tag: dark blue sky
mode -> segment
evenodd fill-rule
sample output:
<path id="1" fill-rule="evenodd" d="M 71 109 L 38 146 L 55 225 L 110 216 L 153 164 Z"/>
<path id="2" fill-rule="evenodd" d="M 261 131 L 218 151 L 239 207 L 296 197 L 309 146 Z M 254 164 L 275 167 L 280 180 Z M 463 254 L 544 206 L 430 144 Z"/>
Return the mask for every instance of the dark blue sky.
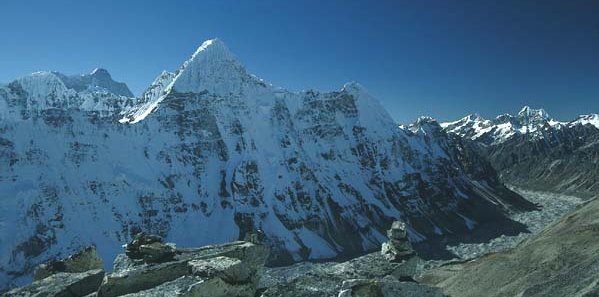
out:
<path id="1" fill-rule="evenodd" d="M 346 81 L 359 81 L 380 101 L 399 122 L 410 122 L 420 115 L 430 115 L 442 120 L 457 118 L 474 111 L 488 117 L 505 112 L 517 112 L 523 104 L 544 108 L 558 119 L 566 120 L 582 113 L 599 112 L 599 1 L 444 1 L 320 1 L 312 0 L 288 1 L 63 1 L 6 0 L 0 10 L 0 81 L 5 82 L 37 70 L 56 70 L 69 74 L 86 73 L 99 66 L 107 68 L 116 80 L 126 81 L 134 93 L 139 94 L 163 69 L 174 70 L 206 39 L 217 37 L 223 40 L 251 72 L 278 86 L 294 90 L 310 89 L 336 90 Z"/>

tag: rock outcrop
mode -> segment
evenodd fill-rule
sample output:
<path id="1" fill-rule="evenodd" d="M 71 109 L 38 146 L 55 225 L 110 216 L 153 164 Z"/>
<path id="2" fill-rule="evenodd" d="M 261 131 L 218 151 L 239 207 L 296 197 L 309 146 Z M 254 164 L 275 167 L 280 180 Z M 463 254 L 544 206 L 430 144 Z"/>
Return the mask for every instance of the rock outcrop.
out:
<path id="1" fill-rule="evenodd" d="M 177 249 L 171 244 L 164 244 L 159 237 L 139 233 L 125 248 L 127 252 L 124 256 L 117 257 L 114 266 L 114 271 L 106 276 L 101 284 L 97 295 L 109 297 L 130 294 L 134 296 L 168 296 L 169 292 L 178 296 L 253 296 L 257 286 L 261 270 L 268 253 L 265 247 L 247 242 L 235 242 L 221 245 L 207 246 L 196 249 Z"/>
<path id="2" fill-rule="evenodd" d="M 5 296 L 84 296 L 89 294 L 100 297 L 127 296 L 204 296 L 209 297 L 228 296 L 251 297 L 255 295 L 268 251 L 265 247 L 253 243 L 241 241 L 192 249 L 176 249 L 174 244 L 166 243 L 158 236 L 139 233 L 132 241 L 125 245 L 125 254 L 118 255 L 113 267 L 113 272 L 105 275 L 102 269 L 93 269 L 80 272 L 87 267 L 94 268 L 98 258 L 93 247 L 56 263 L 63 263 L 58 272 L 51 264 L 37 270 L 39 279 L 27 286 L 10 291 Z"/>
<path id="3" fill-rule="evenodd" d="M 57 260 L 53 260 L 43 264 L 41 264 L 35 269 L 33 277 L 34 281 L 40 280 L 60 272 L 72 273 L 85 272 L 90 270 L 103 269 L 103 263 L 101 259 L 98 255 L 94 246 L 91 246 L 83 250 L 64 259 Z"/>
<path id="4" fill-rule="evenodd" d="M 10 297 L 50 296 L 71 297 L 81 297 L 96 292 L 104 276 L 104 271 L 100 269 L 96 269 L 87 271 L 75 273 L 61 272 L 54 274 L 40 280 L 35 281 L 30 285 L 12 290 L 1 296 Z"/>
<path id="5" fill-rule="evenodd" d="M 164 244 L 161 237 L 154 235 L 148 235 L 142 232 L 136 235 L 132 241 L 125 246 L 125 254 L 132 259 L 140 259 L 147 263 L 155 263 L 166 262 L 173 259 L 175 252 L 175 244 Z"/>

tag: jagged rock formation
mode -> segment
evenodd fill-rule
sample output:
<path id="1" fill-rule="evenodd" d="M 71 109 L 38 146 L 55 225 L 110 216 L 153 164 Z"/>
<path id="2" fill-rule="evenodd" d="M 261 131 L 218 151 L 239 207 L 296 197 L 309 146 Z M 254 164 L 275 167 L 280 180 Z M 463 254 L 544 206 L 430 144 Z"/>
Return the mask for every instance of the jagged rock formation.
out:
<path id="1" fill-rule="evenodd" d="M 392 221 L 400 219 L 406 223 L 408 235 L 416 248 L 434 257 L 445 240 L 477 240 L 522 231 L 523 226 L 507 219 L 504 212 L 530 210 L 533 206 L 503 186 L 490 166 L 457 137 L 447 135 L 435 121 L 424 119 L 405 129 L 399 127 L 377 101 L 357 83 L 348 83 L 339 91 L 324 93 L 315 91 L 291 92 L 273 87 L 249 73 L 220 40 L 206 41 L 176 72 L 163 72 L 139 99 L 120 95 L 126 93 L 102 71 L 95 71 L 90 79 L 74 80 L 52 72 L 35 73 L 0 87 L 0 241 L 0 289 L 26 282 L 36 265 L 93 244 L 103 259 L 112 260 L 121 250 L 120 244 L 141 231 L 159 235 L 181 246 L 197 246 L 243 239 L 249 234 L 263 234 L 265 244 L 273 249 L 268 263 L 280 264 L 307 259 L 347 257 L 379 248 Z M 146 245 L 158 255 L 168 254 L 168 247 Z"/>
<path id="2" fill-rule="evenodd" d="M 599 199 L 593 199 L 586 202 L 557 222 L 550 225 L 545 230 L 511 250 L 487 255 L 472 261 L 464 263 L 447 265 L 427 273 L 419 280 L 440 287 L 446 294 L 453 296 L 599 296 L 599 259 L 597 255 L 599 251 L 599 222 L 597 214 L 599 213 Z"/>
<path id="3" fill-rule="evenodd" d="M 487 158 L 498 172 L 504 182 L 530 189 L 556 192 L 589 198 L 597 197 L 599 190 L 599 114 L 582 115 L 570 122 L 560 122 L 553 119 L 542 109 L 535 110 L 525 106 L 516 116 L 505 114 L 493 120 L 486 120 L 476 115 L 471 115 L 455 122 L 442 124 L 445 130 L 462 137 L 468 141 L 473 141 L 481 154 Z"/>
<path id="4" fill-rule="evenodd" d="M 254 297 L 268 251 L 265 247 L 246 242 L 233 242 L 224 245 L 208 246 L 195 249 L 174 249 L 173 258 L 157 260 L 154 256 L 154 252 L 140 249 L 134 254 L 122 254 L 117 257 L 113 267 L 114 271 L 104 276 L 102 269 L 94 269 L 81 272 L 59 272 L 34 282 L 28 286 L 10 291 L 5 296 L 85 296 L 89 294 L 100 297 L 105 296 L 163 296 Z M 126 250 L 136 247 L 143 247 L 145 243 L 151 245 L 163 242 L 160 237 L 142 234 L 138 234 L 133 241 L 126 245 Z M 150 256 L 151 262 L 144 261 Z M 68 259 L 73 259 L 78 256 L 73 256 Z"/>

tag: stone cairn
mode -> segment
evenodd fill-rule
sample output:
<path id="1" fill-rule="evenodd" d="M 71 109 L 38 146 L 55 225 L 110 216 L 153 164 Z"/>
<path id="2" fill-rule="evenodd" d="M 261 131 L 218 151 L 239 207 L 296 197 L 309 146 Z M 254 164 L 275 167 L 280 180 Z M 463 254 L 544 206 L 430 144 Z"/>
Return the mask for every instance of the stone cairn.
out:
<path id="1" fill-rule="evenodd" d="M 398 267 L 392 274 L 399 279 L 405 281 L 412 281 L 417 269 L 419 258 L 413 249 L 408 237 L 407 231 L 405 223 L 399 221 L 395 221 L 387 232 L 389 241 L 382 244 L 381 254 L 390 262 L 399 263 Z"/>
<path id="2" fill-rule="evenodd" d="M 157 263 L 166 262 L 172 260 L 175 255 L 176 246 L 171 243 L 163 243 L 161 237 L 154 235 L 149 235 L 142 232 L 135 235 L 132 241 L 125 245 L 125 253 L 130 259 L 137 260 L 142 260 L 147 263 Z"/>

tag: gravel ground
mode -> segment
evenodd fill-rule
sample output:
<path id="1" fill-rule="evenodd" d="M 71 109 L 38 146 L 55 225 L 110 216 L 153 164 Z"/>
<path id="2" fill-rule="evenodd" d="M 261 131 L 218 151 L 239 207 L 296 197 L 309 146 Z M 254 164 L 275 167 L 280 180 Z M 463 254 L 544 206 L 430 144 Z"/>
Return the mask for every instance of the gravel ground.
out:
<path id="1" fill-rule="evenodd" d="M 511 216 L 512 219 L 526 225 L 531 233 L 521 233 L 516 236 L 501 236 L 486 243 L 474 244 L 460 244 L 456 246 L 448 246 L 447 249 L 454 253 L 459 259 L 464 260 L 475 258 L 492 252 L 496 252 L 511 248 L 540 231 L 567 213 L 583 201 L 579 198 L 560 194 L 532 191 L 515 188 L 510 188 L 514 191 L 518 193 L 528 200 L 540 206 L 541 210 L 515 214 Z"/>

